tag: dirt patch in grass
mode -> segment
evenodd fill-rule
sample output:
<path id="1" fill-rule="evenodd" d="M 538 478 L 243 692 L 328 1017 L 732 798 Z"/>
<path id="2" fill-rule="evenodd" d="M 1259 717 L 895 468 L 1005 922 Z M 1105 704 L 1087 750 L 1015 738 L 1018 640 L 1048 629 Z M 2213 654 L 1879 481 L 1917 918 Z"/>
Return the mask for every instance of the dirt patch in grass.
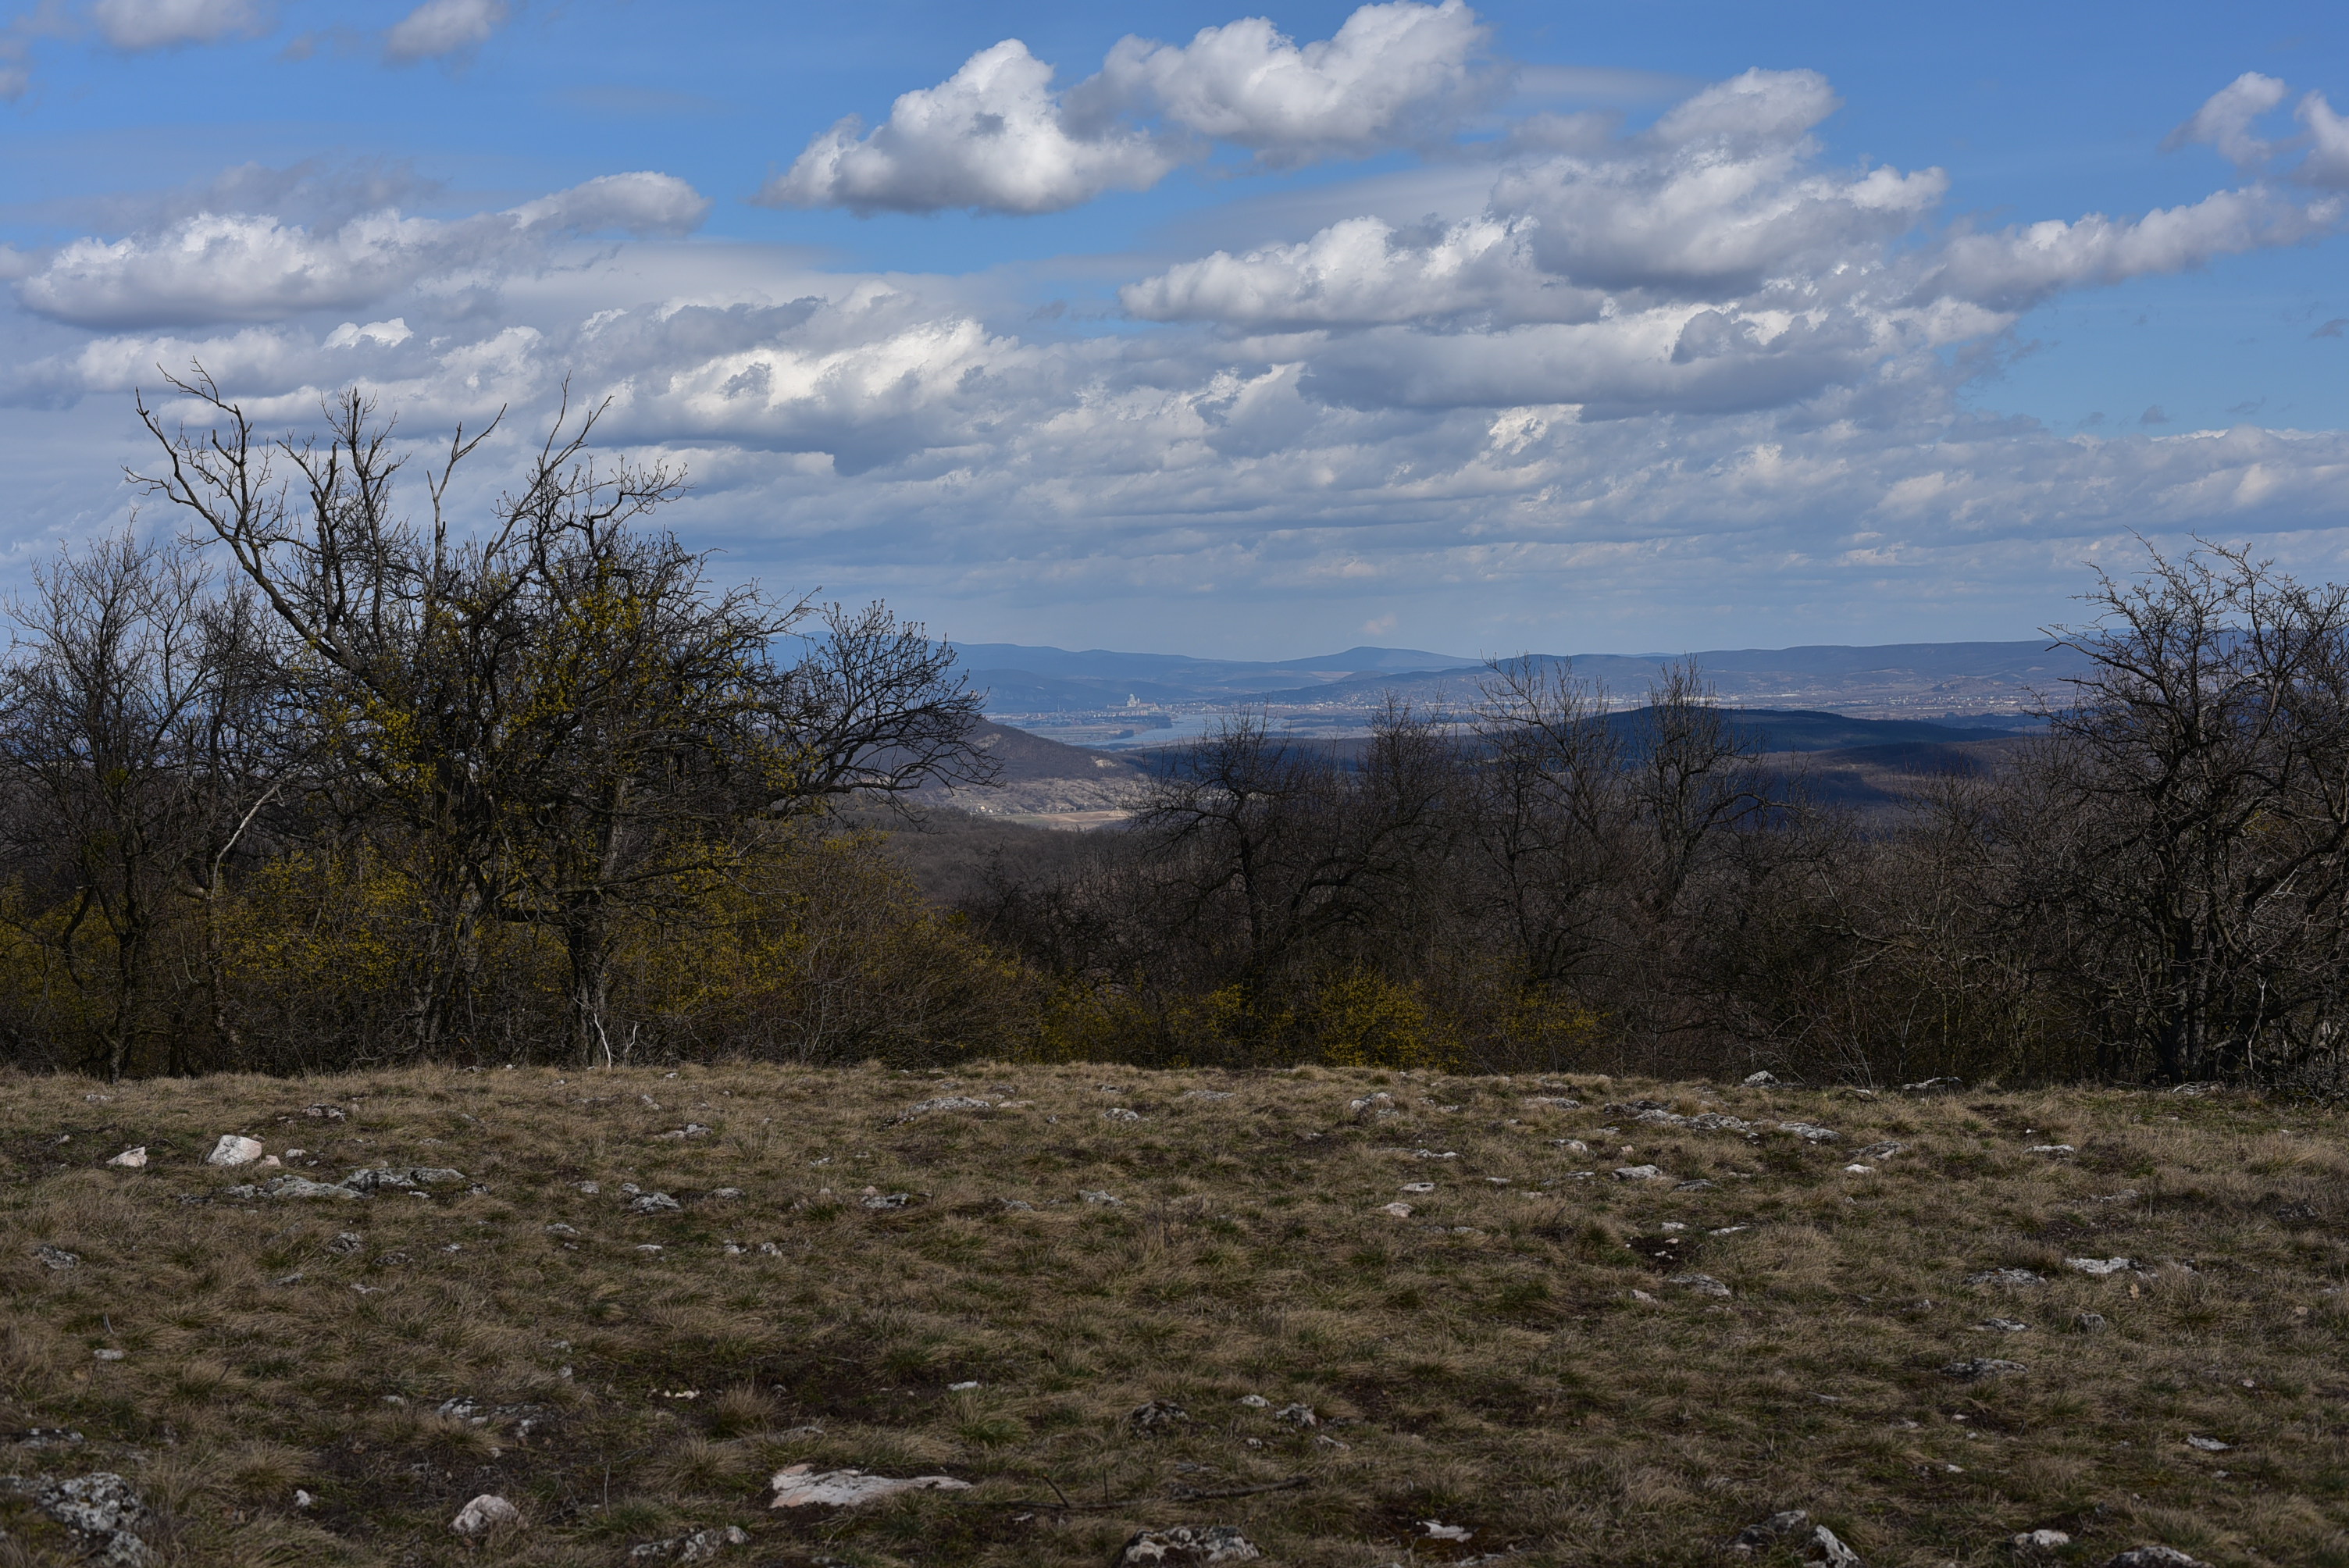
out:
<path id="1" fill-rule="evenodd" d="M 1922 1098 L 1707 1086 L 984 1065 L 953 1075 L 769 1069 L 369 1073 L 315 1081 L 0 1079 L 0 1472 L 37 1479 L 119 1471 L 140 1490 L 158 1563 L 621 1564 L 634 1546 L 737 1525 L 752 1538 L 711 1562 L 1098 1565 L 1143 1525 L 1233 1524 L 1281 1563 L 1697 1563 L 1767 1513 L 1801 1507 L 1881 1567 L 2004 1563 L 2016 1532 L 2064 1529 L 2078 1562 L 2158 1540 L 2219 1564 L 2349 1563 L 2344 1128 L 2333 1113 L 2234 1096 L 2090 1092 Z M 790 1463 L 971 1481 L 852 1510 L 768 1510 L 768 1476 Z M 346 1199 L 267 1196 L 275 1176 L 333 1182 L 359 1168 L 460 1170 L 464 1179 Z M 1577 1090 L 1736 1118 L 1753 1131 L 1661 1127 L 1531 1098 Z M 12 1497 L 5 1562 L 69 1561 L 70 1544 Z M 469 1545 L 449 1522 L 479 1492 L 513 1501 L 523 1524 Z M 222 1131 L 259 1136 L 281 1167 L 221 1171 L 200 1161 Z M 917 1101 L 951 1096 L 1017 1102 L 896 1119 Z M 1188 1417 L 1142 1429 L 1128 1417 L 1154 1399 Z M 1959 1378 L 1951 1365 L 1993 1359 L 2024 1370 Z M 132 1144 L 150 1150 L 143 1171 L 103 1164 Z M 1376 1089 L 1394 1103 L 1361 1119 L 1348 1103 Z M 1833 1129 L 1831 1142 L 1780 1131 L 1779 1121 Z M 2131 1260 L 2094 1275 L 2068 1259 Z"/>

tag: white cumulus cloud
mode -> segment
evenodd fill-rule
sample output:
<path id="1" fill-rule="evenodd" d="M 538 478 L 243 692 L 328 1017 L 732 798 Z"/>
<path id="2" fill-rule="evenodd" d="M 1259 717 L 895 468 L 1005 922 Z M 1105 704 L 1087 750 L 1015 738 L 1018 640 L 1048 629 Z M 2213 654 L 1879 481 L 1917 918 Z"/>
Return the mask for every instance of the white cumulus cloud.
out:
<path id="1" fill-rule="evenodd" d="M 385 33 L 383 46 L 387 59 L 402 63 L 459 56 L 486 42 L 509 17 L 509 7 L 501 0 L 426 0 Z"/>
<path id="2" fill-rule="evenodd" d="M 1007 40 L 974 56 L 946 83 L 900 96 L 886 121 L 867 135 L 853 117 L 814 139 L 786 171 L 767 182 L 756 198 L 764 203 L 918 211 L 965 206 L 1026 214 L 1056 211 L 1085 202 L 1111 190 L 1145 190 L 1176 165 L 1178 159 L 1154 137 L 1127 126 L 1106 126 L 1093 135 L 1073 135 L 1065 123 L 1060 97 L 1051 89 L 1052 67 L 1036 59 L 1018 40 Z"/>
<path id="3" fill-rule="evenodd" d="M 901 95 L 885 122 L 869 131 L 853 116 L 814 139 L 789 167 L 764 185 L 757 199 L 770 204 L 915 211 L 968 208 L 1026 214 L 1065 210 L 1112 191 L 1146 189 L 1216 141 L 1249 150 L 1272 166 L 1367 153 L 1442 134 L 1498 79 L 1475 68 L 1485 31 L 1461 0 L 1430 5 L 1402 0 L 1359 8 L 1332 38 L 1299 46 L 1260 18 L 1205 29 L 1185 46 L 1127 37 L 1113 47 L 1102 71 L 1064 93 L 1053 88 L 1054 69 L 1013 38 L 976 54 L 947 82 Z"/>
<path id="4" fill-rule="evenodd" d="M 267 29 L 271 23 L 270 8 L 261 0 L 98 0 L 89 14 L 105 42 L 126 51 L 141 51 L 193 44 L 214 44 L 231 37 L 253 36 Z"/>
<path id="5" fill-rule="evenodd" d="M 688 230 L 699 222 L 709 203 L 682 181 L 655 172 L 603 177 L 508 211 L 451 221 L 409 217 L 388 208 L 315 229 L 266 214 L 196 212 L 156 231 L 113 241 L 88 238 L 68 242 L 16 284 L 18 298 L 29 310 L 59 321 L 98 326 L 271 320 L 320 309 L 344 309 L 373 301 L 427 279 L 484 266 L 526 267 L 537 263 L 549 236 L 616 229 L 639 233 Z"/>
<path id="6" fill-rule="evenodd" d="M 1486 31 L 1462 0 L 1430 5 L 1402 1 L 1361 6 L 1330 39 L 1298 45 L 1260 16 L 1202 29 L 1188 45 L 1174 46 L 1128 36 L 1112 47 L 1101 72 L 1071 94 L 1071 109 L 1082 119 L 1155 115 L 1200 136 L 1255 150 L 1273 163 L 1288 164 L 1330 155 L 1356 155 L 1451 129 L 1451 117 L 1475 105 L 1494 80 L 1475 69 Z"/>

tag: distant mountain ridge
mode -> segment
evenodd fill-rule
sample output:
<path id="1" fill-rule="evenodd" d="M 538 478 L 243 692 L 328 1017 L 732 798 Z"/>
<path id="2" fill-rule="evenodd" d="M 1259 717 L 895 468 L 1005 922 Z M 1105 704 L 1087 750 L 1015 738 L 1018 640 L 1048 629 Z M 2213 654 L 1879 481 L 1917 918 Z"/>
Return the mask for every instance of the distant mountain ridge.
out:
<path id="1" fill-rule="evenodd" d="M 1391 693 L 1416 702 L 1458 704 L 1473 698 L 1484 660 L 1421 650 L 1361 646 L 1325 655 L 1278 661 L 1254 661 L 976 643 L 957 648 L 963 669 L 997 713 L 1068 713 L 1125 707 L 1244 703 L 1279 706 L 1371 706 Z M 1926 716 L 2022 711 L 2084 670 L 2086 662 L 2074 651 L 2033 640 L 1705 650 L 1689 655 L 1723 698 L 1745 706 L 1810 709 L 1863 708 Z M 1546 663 L 1567 661 L 1578 676 L 1620 697 L 1636 697 L 1662 675 L 1672 655 L 1532 655 Z"/>

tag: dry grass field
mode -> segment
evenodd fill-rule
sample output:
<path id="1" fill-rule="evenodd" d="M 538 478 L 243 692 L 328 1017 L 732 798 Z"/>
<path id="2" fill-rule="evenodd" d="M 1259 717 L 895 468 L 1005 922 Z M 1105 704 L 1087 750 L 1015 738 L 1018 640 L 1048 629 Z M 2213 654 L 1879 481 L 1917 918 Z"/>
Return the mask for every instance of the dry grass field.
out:
<path id="1" fill-rule="evenodd" d="M 2012 1563 L 2019 1532 L 2064 1532 L 2043 1561 L 2093 1563 L 2154 1542 L 2214 1564 L 2349 1564 L 2349 1251 L 2341 1117 L 2240 1094 L 1886 1092 L 1317 1071 L 1235 1075 L 1012 1065 L 931 1073 L 774 1069 L 404 1071 L 303 1080 L 0 1078 L 0 1564 L 116 1559 L 161 1564 L 1107 1564 L 1143 1527 L 1233 1525 L 1276 1563 L 1719 1563 L 1732 1534 L 1777 1511 L 1804 1509 L 1872 1566 Z M 773 1473 L 796 1465 L 970 1482 L 849 1507 L 770 1508 Z M 104 1471 L 127 1479 L 137 1544 L 66 1530 L 60 1482 Z M 427 1174 L 357 1195 L 292 1196 L 284 1179 L 338 1184 L 361 1168 Z M 468 1538 L 450 1522 L 479 1494 L 506 1498 L 520 1517 Z M 222 1133 L 258 1139 L 280 1167 L 206 1165 Z M 1793 1534 L 1742 1560 L 1799 1562 Z"/>

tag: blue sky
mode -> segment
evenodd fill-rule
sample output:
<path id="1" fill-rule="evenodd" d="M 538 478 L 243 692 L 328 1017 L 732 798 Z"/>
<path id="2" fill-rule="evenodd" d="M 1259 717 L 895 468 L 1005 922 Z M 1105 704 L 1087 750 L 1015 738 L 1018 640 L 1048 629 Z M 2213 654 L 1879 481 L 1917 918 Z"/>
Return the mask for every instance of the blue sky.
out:
<path id="1" fill-rule="evenodd" d="M 2136 537 L 2250 539 L 2304 573 L 2340 577 L 2349 517 L 2349 23 L 2339 6 L 1421 5 L 531 4 L 495 0 L 47 0 L 0 35 L 10 134 L 0 170 L 0 443 L 18 480 L 5 534 L 13 573 L 129 513 L 130 391 L 195 358 L 273 425 L 300 426 L 326 388 L 361 382 L 418 437 L 507 407 L 512 437 L 483 449 L 475 490 L 485 497 L 562 387 L 609 398 L 615 448 L 686 464 L 698 488 L 672 521 L 738 575 L 891 603 L 956 637 L 1282 657 L 1368 640 L 1468 653 L 2019 636 L 2067 614 L 2090 561 L 2126 569 Z"/>

